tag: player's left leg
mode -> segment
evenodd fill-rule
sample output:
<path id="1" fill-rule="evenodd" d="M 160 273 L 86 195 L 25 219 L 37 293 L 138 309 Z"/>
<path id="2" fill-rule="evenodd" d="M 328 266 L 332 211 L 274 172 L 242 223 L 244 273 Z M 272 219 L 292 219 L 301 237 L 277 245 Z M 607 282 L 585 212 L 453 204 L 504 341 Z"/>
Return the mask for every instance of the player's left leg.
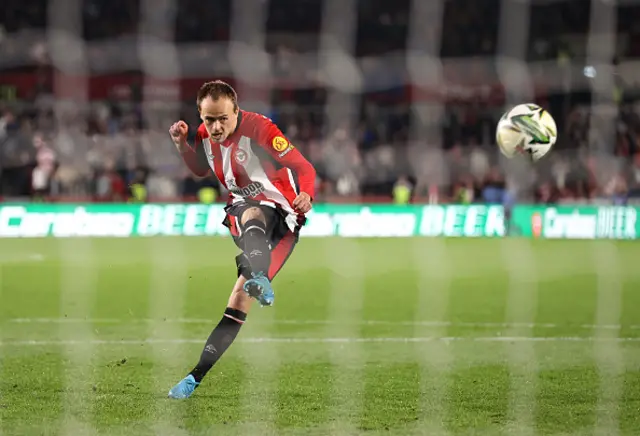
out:
<path id="1" fill-rule="evenodd" d="M 275 215 L 265 213 L 261 207 L 250 207 L 243 211 L 239 220 L 239 225 L 243 234 L 243 249 L 244 255 L 248 262 L 250 267 L 250 276 L 244 285 L 244 289 L 247 294 L 255 299 L 263 306 L 272 306 L 275 297 L 268 274 L 270 269 L 271 259 L 270 238 L 271 236 L 268 230 L 273 228 L 274 223 L 268 221 L 275 219 Z"/>

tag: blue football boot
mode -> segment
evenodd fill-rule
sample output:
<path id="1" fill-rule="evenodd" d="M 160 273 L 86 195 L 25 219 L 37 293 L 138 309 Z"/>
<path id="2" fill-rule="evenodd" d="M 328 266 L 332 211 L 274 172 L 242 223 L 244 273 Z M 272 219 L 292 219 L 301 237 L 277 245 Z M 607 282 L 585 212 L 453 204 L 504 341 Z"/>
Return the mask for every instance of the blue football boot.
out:
<path id="1" fill-rule="evenodd" d="M 193 376 L 189 374 L 170 390 L 167 397 L 174 399 L 185 399 L 190 397 L 193 393 L 196 388 L 200 383 L 196 382 Z"/>
<path id="2" fill-rule="evenodd" d="M 275 298 L 273 289 L 269 280 L 263 273 L 252 274 L 253 278 L 245 282 L 243 289 L 248 295 L 254 298 L 259 302 L 261 306 L 272 306 Z"/>

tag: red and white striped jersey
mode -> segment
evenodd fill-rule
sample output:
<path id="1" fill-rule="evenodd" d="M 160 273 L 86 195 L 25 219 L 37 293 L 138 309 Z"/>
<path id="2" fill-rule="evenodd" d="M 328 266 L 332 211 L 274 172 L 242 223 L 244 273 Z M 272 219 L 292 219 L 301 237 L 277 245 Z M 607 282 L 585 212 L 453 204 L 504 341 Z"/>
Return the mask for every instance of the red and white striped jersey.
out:
<path id="1" fill-rule="evenodd" d="M 198 127 L 195 146 L 184 151 L 182 155 L 185 162 L 193 173 L 199 176 L 205 176 L 212 170 L 221 183 L 230 191 L 230 203 L 237 203 L 250 199 L 266 204 L 278 205 L 288 212 L 294 214 L 292 204 L 299 192 L 305 192 L 313 199 L 315 192 L 315 169 L 289 141 L 272 121 L 260 114 L 239 110 L 237 129 L 222 143 L 216 143 L 211 140 L 203 123 Z"/>

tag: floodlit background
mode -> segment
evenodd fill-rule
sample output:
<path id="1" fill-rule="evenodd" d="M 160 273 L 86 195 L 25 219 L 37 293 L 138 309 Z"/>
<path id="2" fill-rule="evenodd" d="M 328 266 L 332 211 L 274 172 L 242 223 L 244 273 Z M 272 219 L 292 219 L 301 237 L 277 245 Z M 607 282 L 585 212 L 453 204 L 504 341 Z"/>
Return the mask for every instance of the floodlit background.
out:
<path id="1" fill-rule="evenodd" d="M 626 0 L 3 0 L 0 6 L 0 302 L 0 435 L 47 434 L 81 435 L 328 434 L 523 434 L 603 435 L 640 434 L 640 280 L 637 207 L 640 197 L 640 109 L 637 105 L 640 75 L 640 1 Z M 191 178 L 168 137 L 168 127 L 179 118 L 190 123 L 192 139 L 199 121 L 194 95 L 204 80 L 227 79 L 239 93 L 240 107 L 270 116 L 318 169 L 316 210 L 294 255 L 275 281 L 276 306 L 252 311 L 237 341 L 188 402 L 168 402 L 166 392 L 194 366 L 209 333 L 220 318 L 235 277 L 235 248 L 220 224 L 225 193 L 215 180 Z M 539 103 L 554 116 L 560 134 L 554 150 L 538 164 L 500 158 L 495 142 L 495 124 L 507 107 L 524 102 Z M 347 238 L 347 236 L 401 236 L 405 238 Z"/>

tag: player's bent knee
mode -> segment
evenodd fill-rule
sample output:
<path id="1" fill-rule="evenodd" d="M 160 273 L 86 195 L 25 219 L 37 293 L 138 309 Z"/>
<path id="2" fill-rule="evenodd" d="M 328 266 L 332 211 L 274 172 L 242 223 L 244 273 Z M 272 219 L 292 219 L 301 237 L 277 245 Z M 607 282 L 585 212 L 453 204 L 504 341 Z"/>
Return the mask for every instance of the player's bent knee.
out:
<path id="1" fill-rule="evenodd" d="M 234 290 L 231 295 L 228 302 L 227 307 L 241 311 L 248 314 L 254 300 L 248 295 L 243 291 L 238 291 L 240 292 Z"/>
<path id="2" fill-rule="evenodd" d="M 234 309 L 239 310 L 247 314 L 252 305 L 253 299 L 243 290 L 243 286 L 247 279 L 241 276 L 236 282 L 229 298 L 227 307 Z"/>
<path id="3" fill-rule="evenodd" d="M 256 207 L 250 207 L 243 212 L 240 220 L 242 225 L 251 220 L 259 220 L 266 224 L 266 218 L 264 214 L 260 208 Z"/>

